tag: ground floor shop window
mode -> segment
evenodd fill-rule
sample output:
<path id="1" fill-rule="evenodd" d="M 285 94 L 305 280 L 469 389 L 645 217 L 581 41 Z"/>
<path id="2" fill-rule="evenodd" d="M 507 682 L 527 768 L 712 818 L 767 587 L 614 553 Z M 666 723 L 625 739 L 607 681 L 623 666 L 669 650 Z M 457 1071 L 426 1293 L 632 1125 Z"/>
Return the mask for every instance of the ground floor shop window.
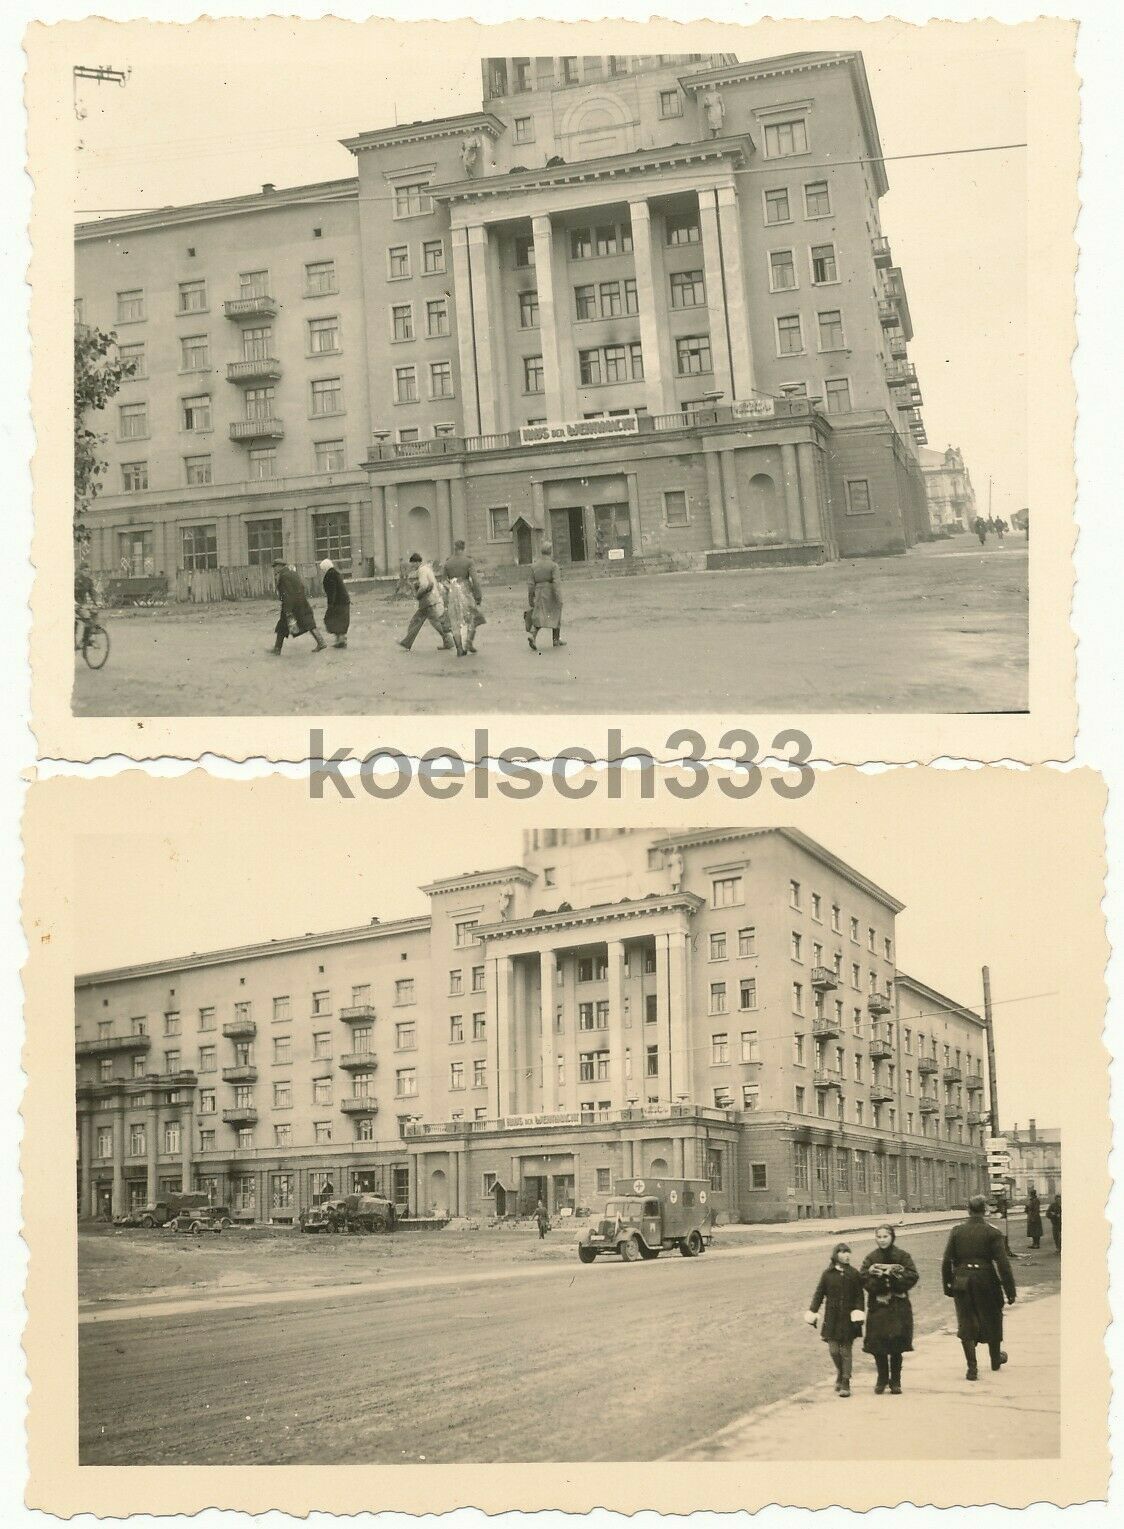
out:
<path id="1" fill-rule="evenodd" d="M 118 532 L 117 537 L 117 564 L 122 574 L 133 577 L 153 574 L 154 570 L 154 534 L 152 530 Z"/>
<path id="2" fill-rule="evenodd" d="M 723 1155 L 720 1149 L 708 1149 L 706 1155 L 706 1175 L 709 1181 L 711 1189 L 715 1191 L 721 1191 L 723 1187 Z"/>
<path id="3" fill-rule="evenodd" d="M 283 557 L 283 543 L 282 520 L 278 517 L 268 519 L 248 521 L 246 527 L 248 561 L 251 566 L 269 567 L 277 559 Z"/>
<path id="4" fill-rule="evenodd" d="M 290 1173 L 276 1173 L 271 1175 L 270 1188 L 270 1207 L 272 1212 L 282 1212 L 291 1211 L 293 1203 L 294 1176 Z"/>
<path id="5" fill-rule="evenodd" d="M 218 568 L 217 543 L 217 528 L 215 524 L 181 527 L 182 566 L 186 571 L 206 571 Z"/>
<path id="6" fill-rule="evenodd" d="M 256 1205 L 256 1182 L 253 1175 L 241 1175 L 234 1179 L 233 1200 L 236 1209 L 246 1212 L 254 1212 Z"/>
<path id="7" fill-rule="evenodd" d="M 350 569 L 351 559 L 350 513 L 346 510 L 320 512 L 314 515 L 314 532 L 317 561 L 330 559 L 344 570 Z"/>

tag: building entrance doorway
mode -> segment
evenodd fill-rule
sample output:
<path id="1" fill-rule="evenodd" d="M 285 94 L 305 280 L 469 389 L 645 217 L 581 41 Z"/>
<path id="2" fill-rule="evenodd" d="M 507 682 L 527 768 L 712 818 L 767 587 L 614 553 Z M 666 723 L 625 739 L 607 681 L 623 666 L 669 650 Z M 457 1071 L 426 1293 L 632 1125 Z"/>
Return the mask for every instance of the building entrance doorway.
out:
<path id="1" fill-rule="evenodd" d="M 583 510 L 581 506 L 551 509 L 550 513 L 554 558 L 560 563 L 585 562 L 587 555 Z"/>
<path id="2" fill-rule="evenodd" d="M 626 558 L 632 557 L 633 549 L 629 507 L 627 503 L 602 504 L 594 506 L 596 546 L 596 554 L 599 559 L 605 558 L 611 550 L 620 550 Z"/>
<path id="3" fill-rule="evenodd" d="M 529 1215 L 533 1213 L 540 1198 L 549 1211 L 548 1196 L 548 1176 L 530 1176 L 524 1175 L 521 1186 L 520 1201 L 520 1214 Z"/>
<path id="4" fill-rule="evenodd" d="M 948 1199 L 947 1208 L 952 1209 L 957 1206 L 959 1198 L 959 1187 L 957 1178 L 954 1174 L 950 1174 L 948 1181 Z"/>
<path id="5" fill-rule="evenodd" d="M 575 1193 L 575 1176 L 571 1174 L 554 1174 L 551 1181 L 551 1197 L 547 1204 L 548 1211 L 554 1216 L 567 1207 L 572 1211 L 576 1208 Z"/>
<path id="6" fill-rule="evenodd" d="M 515 556 L 515 560 L 518 565 L 529 565 L 533 560 L 531 528 L 525 520 L 519 518 L 515 521 L 512 531 Z"/>
<path id="7" fill-rule="evenodd" d="M 396 1210 L 401 1216 L 409 1213 L 409 1171 L 408 1166 L 394 1166 L 393 1171 L 392 1197 Z"/>
<path id="8" fill-rule="evenodd" d="M 449 1199 L 447 1178 L 443 1169 L 435 1169 L 430 1173 L 429 1196 L 429 1212 L 438 1217 L 445 1217 L 449 1215 Z"/>
<path id="9" fill-rule="evenodd" d="M 96 1220 L 112 1220 L 112 1188 L 109 1184 L 96 1186 L 95 1213 Z"/>

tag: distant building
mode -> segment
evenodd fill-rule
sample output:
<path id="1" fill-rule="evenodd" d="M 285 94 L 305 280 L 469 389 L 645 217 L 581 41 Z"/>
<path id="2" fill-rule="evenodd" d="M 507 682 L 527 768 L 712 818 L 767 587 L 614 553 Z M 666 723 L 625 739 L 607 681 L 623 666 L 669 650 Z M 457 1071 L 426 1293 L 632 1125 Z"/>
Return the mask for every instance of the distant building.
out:
<path id="1" fill-rule="evenodd" d="M 372 1190 L 392 1196 L 403 1212 L 481 1215 L 593 1206 L 617 1178 L 660 1173 L 709 1179 L 720 1218 L 765 1221 L 960 1206 L 987 1182 L 981 1112 L 986 1048 L 980 1016 L 895 967 L 896 917 L 903 904 L 804 834 L 784 828 L 685 831 L 547 830 L 527 834 L 521 864 L 447 877 L 426 887 L 430 915 L 81 975 L 75 980 L 79 1215 L 110 1215 L 185 1185 L 207 1191 L 242 1219 L 290 1223 L 324 1191 Z"/>
<path id="2" fill-rule="evenodd" d="M 122 353 L 139 364 L 111 405 L 107 482 L 88 517 L 93 565 L 106 571 L 175 575 L 329 557 L 351 572 L 393 571 L 412 549 L 441 556 L 462 536 L 483 568 L 528 563 L 547 539 L 562 563 L 593 564 L 611 554 L 661 567 L 806 561 L 905 550 L 928 532 L 918 448 L 925 442 L 906 288 L 878 214 L 888 184 L 864 62 L 858 52 L 810 52 L 740 64 L 728 54 L 484 59 L 482 109 L 346 138 L 355 177 L 90 222 L 76 229 L 76 320 L 116 331 Z"/>
<path id="3" fill-rule="evenodd" d="M 969 473 L 959 447 L 949 446 L 943 453 L 923 448 L 919 453 L 928 505 L 929 521 L 934 532 L 944 528 L 956 531 L 971 529 L 977 514 L 975 497 Z"/>
<path id="4" fill-rule="evenodd" d="M 1014 1194 L 1017 1200 L 1024 1200 L 1029 1189 L 1033 1186 L 1044 1201 L 1061 1191 L 1062 1170 L 1060 1128 L 1039 1128 L 1032 1118 L 1024 1129 L 1020 1129 L 1017 1123 L 1004 1134 L 1010 1162 L 1009 1174 L 1014 1180 Z"/>

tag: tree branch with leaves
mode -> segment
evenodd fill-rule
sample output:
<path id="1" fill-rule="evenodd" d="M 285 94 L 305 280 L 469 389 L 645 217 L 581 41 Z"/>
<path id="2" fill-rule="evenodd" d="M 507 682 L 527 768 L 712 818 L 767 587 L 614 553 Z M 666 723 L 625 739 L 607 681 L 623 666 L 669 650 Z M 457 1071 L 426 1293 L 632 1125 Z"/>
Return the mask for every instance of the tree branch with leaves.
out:
<path id="1" fill-rule="evenodd" d="M 103 411 L 125 381 L 135 373 L 136 361 L 120 357 L 116 334 L 78 323 L 75 328 L 74 349 L 74 536 L 76 547 L 83 554 L 88 547 L 91 534 L 83 519 L 100 490 L 107 464 L 101 453 L 108 435 L 93 428 L 91 417 Z"/>

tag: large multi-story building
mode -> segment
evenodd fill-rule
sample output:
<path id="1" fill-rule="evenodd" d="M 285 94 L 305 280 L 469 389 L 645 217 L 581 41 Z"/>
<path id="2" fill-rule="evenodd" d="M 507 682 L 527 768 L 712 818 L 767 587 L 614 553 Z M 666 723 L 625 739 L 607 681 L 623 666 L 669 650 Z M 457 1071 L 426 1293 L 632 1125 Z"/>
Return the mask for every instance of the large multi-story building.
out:
<path id="1" fill-rule="evenodd" d="M 1030 1188 L 1034 1188 L 1045 1201 L 1062 1191 L 1061 1131 L 1057 1128 L 1040 1128 L 1035 1119 L 1030 1119 L 1025 1129 L 1021 1130 L 1016 1122 L 1003 1136 L 1008 1160 L 1007 1174 L 1014 1200 L 1023 1202 Z"/>
<path id="2" fill-rule="evenodd" d="M 395 571 L 410 549 L 438 556 L 463 536 L 484 568 L 526 563 L 547 539 L 563 563 L 617 558 L 696 567 L 904 550 L 928 530 L 918 452 L 924 438 L 906 287 L 878 218 L 887 178 L 862 56 L 845 52 L 798 54 L 740 64 L 728 55 L 484 59 L 482 110 L 363 133 L 343 141 L 357 163 L 354 178 L 84 223 L 76 233 L 76 311 L 81 322 L 112 330 L 137 369 L 114 401 L 106 489 L 89 517 L 96 566 L 165 575 L 327 557 L 355 572 Z"/>
<path id="3" fill-rule="evenodd" d="M 430 915 L 83 975 L 75 984 L 80 1215 L 111 1214 L 183 1184 L 201 1188 L 245 1218 L 287 1222 L 326 1190 L 378 1189 L 413 1214 L 513 1213 L 542 1199 L 554 1210 L 592 1205 L 617 1177 L 663 1172 L 709 1178 L 720 1217 L 755 1221 L 958 1204 L 984 1183 L 983 1027 L 978 1015 L 897 969 L 895 922 L 903 904 L 812 840 L 791 828 L 660 833 L 623 830 L 543 831 L 527 835 L 522 863 L 445 878 L 427 887 Z"/>
<path id="4" fill-rule="evenodd" d="M 977 513 L 973 485 L 960 448 L 949 445 L 944 452 L 922 448 L 919 454 L 928 506 L 928 514 L 931 528 L 936 531 L 942 530 L 965 531 L 972 529 Z"/>

